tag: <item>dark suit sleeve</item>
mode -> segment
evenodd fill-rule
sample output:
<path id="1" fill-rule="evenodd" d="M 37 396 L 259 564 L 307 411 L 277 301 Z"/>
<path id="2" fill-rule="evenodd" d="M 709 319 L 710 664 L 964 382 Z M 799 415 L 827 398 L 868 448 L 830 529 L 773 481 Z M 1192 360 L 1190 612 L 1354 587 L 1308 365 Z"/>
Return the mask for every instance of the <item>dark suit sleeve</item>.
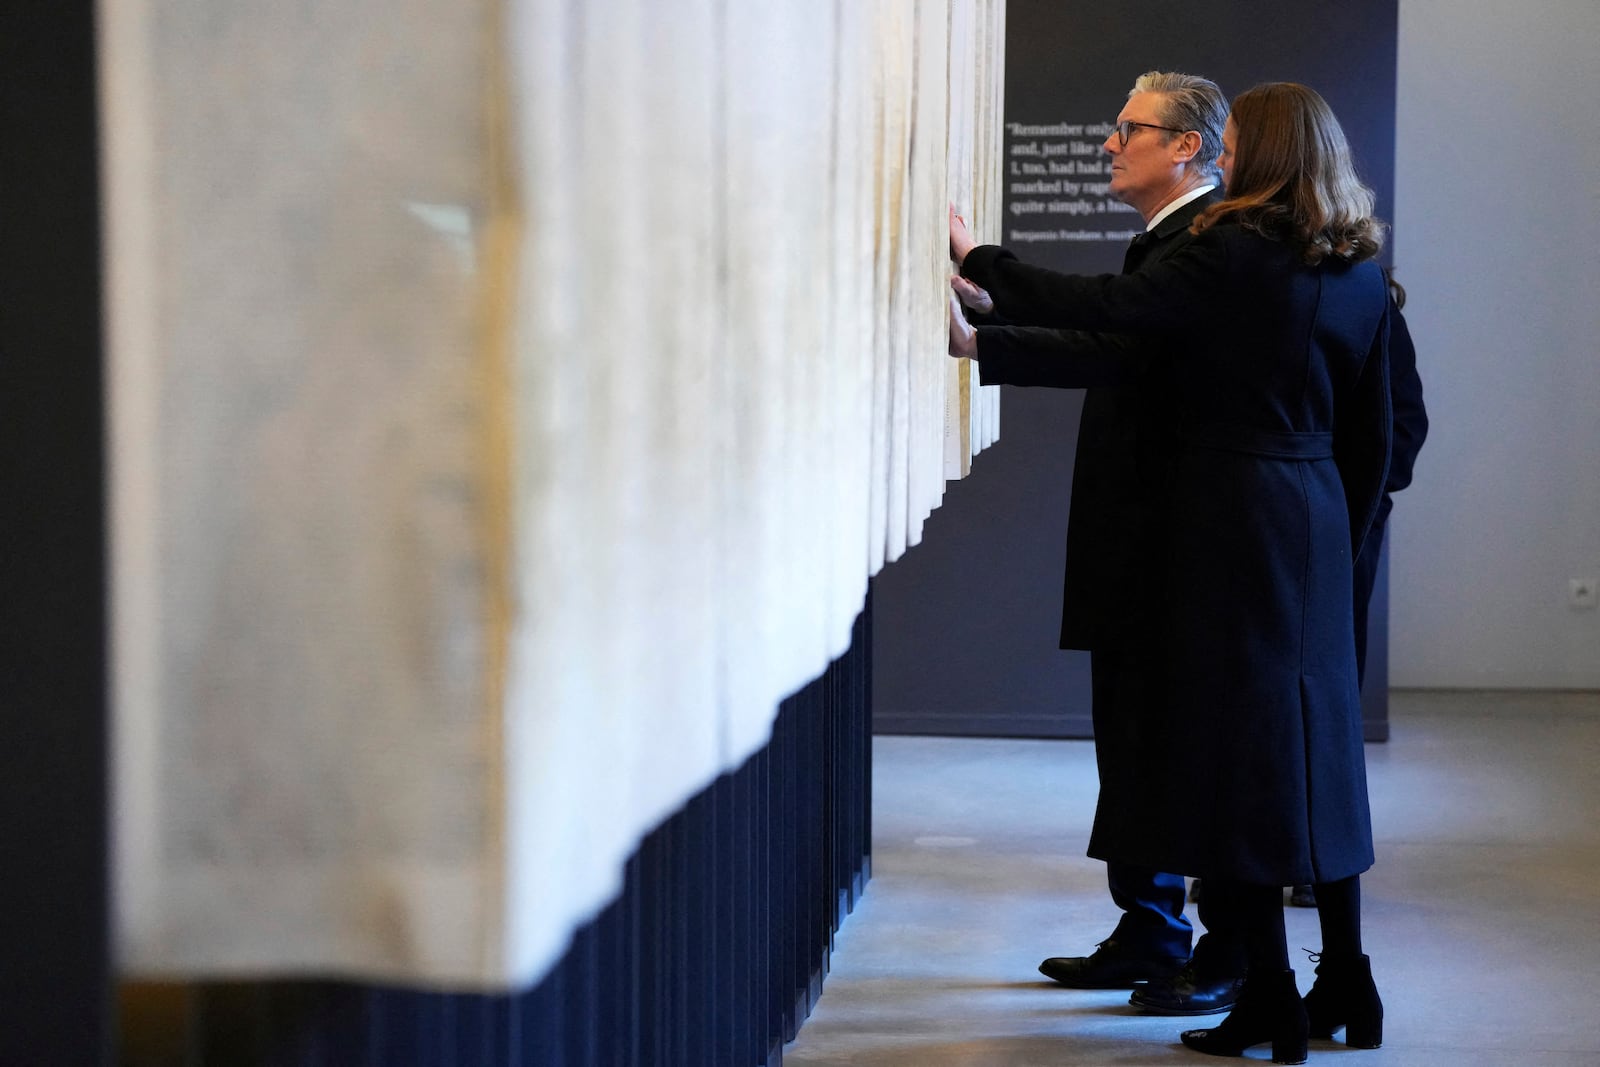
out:
<path id="1" fill-rule="evenodd" d="M 1405 318 L 1398 308 L 1392 308 L 1389 355 L 1394 424 L 1392 457 L 1386 487 L 1388 493 L 1399 492 L 1411 483 L 1415 461 L 1427 435 L 1429 424 L 1423 400 L 1423 388 L 1417 371 L 1415 349 Z"/>
<path id="2" fill-rule="evenodd" d="M 976 330 L 981 385 L 1003 384 L 1063 388 L 1091 388 L 1124 385 L 1136 379 L 1148 364 L 1143 343 L 1127 335 L 1054 330 L 1036 327 L 981 326 Z"/>
<path id="3" fill-rule="evenodd" d="M 1219 226 L 1191 239 L 1181 250 L 1155 264 L 1126 275 L 1071 275 L 1024 263 L 1000 246 L 980 246 L 968 252 L 960 273 L 991 293 L 997 312 L 1011 322 L 1031 326 L 1136 334 L 1182 333 L 1194 330 L 1196 317 L 1210 318 L 1219 306 L 1228 275 L 1228 246 Z"/>

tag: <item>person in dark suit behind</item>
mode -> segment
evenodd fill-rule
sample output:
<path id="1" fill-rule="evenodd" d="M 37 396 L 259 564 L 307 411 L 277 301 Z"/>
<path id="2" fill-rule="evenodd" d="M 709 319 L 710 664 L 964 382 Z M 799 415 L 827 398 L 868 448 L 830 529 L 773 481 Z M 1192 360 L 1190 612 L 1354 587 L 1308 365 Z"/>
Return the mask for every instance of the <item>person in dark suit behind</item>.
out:
<path id="1" fill-rule="evenodd" d="M 1405 291 L 1390 272 L 1386 272 L 1392 301 L 1390 347 L 1390 378 L 1393 414 L 1392 455 L 1384 491 L 1365 549 L 1354 565 L 1354 609 L 1358 679 L 1364 679 L 1367 650 L 1368 607 L 1374 587 L 1387 520 L 1393 508 L 1392 494 L 1401 491 L 1411 483 L 1415 463 L 1426 437 L 1429 425 L 1423 398 L 1423 387 L 1416 365 L 1416 351 L 1402 310 L 1406 301 Z"/>
<path id="2" fill-rule="evenodd" d="M 1303 85 L 1276 83 L 1251 89 L 1234 100 L 1221 159 L 1228 197 L 1196 218 L 1194 241 L 1161 263 L 1133 275 L 1071 276 L 1023 264 L 1001 247 L 976 247 L 961 220 L 951 219 L 951 250 L 963 276 L 990 292 L 998 312 L 1017 322 L 1057 328 L 1120 331 L 1185 343 L 1155 367 L 1175 398 L 1174 436 L 1141 602 L 1160 604 L 1140 625 L 1144 638 L 1134 644 L 1152 726 L 1138 738 L 1151 774 L 1148 788 L 1129 798 L 1137 812 L 1091 842 L 1091 855 L 1203 877 L 1245 943 L 1249 970 L 1233 1010 L 1219 1027 L 1184 1032 L 1186 1046 L 1227 1056 L 1270 1040 L 1276 1062 L 1304 1062 L 1310 1032 L 1326 1037 L 1342 1026 L 1353 1048 L 1381 1044 L 1382 1007 L 1361 942 L 1358 876 L 1374 862 L 1357 681 L 1352 563 L 1360 558 L 1386 486 L 1393 430 L 1389 369 L 1392 302 L 1387 279 L 1375 260 L 1384 240 L 1370 191 L 1358 181 L 1342 129 L 1321 97 Z M 1288 963 L 1281 887 L 1302 883 L 1316 886 L 1324 947 L 1315 984 L 1303 1003 Z"/>
<path id="3" fill-rule="evenodd" d="M 1144 369 L 1162 355 L 1163 342 L 1121 334 L 1062 331 L 1000 324 L 984 291 L 957 277 L 951 283 L 977 327 L 971 350 L 983 384 L 1084 388 L 1069 512 L 1060 646 L 1091 653 L 1091 704 L 1100 786 L 1096 823 L 1116 821 L 1137 808 L 1127 797 L 1142 788 L 1146 769 L 1139 765 L 1142 700 L 1137 697 L 1139 679 L 1128 672 L 1125 644 L 1138 634 L 1137 604 L 1129 595 L 1146 563 L 1139 541 L 1158 493 L 1157 466 L 1170 449 L 1172 399 Z M 1103 148 L 1110 156 L 1110 192 L 1142 215 L 1148 228 L 1135 238 L 1124 259 L 1125 274 L 1148 269 L 1182 249 L 1193 237 L 1189 227 L 1200 212 L 1220 200 L 1216 163 L 1228 107 L 1219 87 L 1207 79 L 1181 73 L 1147 72 L 1137 79 Z M 1181 1014 L 1229 1008 L 1244 971 L 1242 948 L 1219 932 L 1202 937 L 1191 958 L 1192 926 L 1184 914 L 1184 876 L 1114 859 L 1106 865 L 1110 895 L 1123 914 L 1111 934 L 1088 956 L 1046 958 L 1038 969 L 1062 985 L 1079 988 L 1129 988 L 1147 980 L 1170 978 L 1186 966 L 1200 968 L 1204 992 L 1190 998 Z"/>

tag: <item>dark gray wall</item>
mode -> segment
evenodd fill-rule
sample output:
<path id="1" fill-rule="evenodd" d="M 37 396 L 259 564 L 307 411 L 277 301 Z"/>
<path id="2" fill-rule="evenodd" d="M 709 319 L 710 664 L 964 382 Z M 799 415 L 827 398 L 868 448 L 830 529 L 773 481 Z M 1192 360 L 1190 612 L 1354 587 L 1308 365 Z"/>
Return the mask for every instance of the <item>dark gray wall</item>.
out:
<path id="1" fill-rule="evenodd" d="M 944 502 L 928 519 L 921 543 L 874 578 L 874 724 L 877 732 L 1033 736 L 1089 736 L 1089 654 L 1059 649 L 1064 541 L 1081 391 L 1004 388 L 1000 441 L 975 458 L 971 477 L 948 484 Z"/>
<path id="2" fill-rule="evenodd" d="M 4 152 L 0 154 L 0 230 L 5 236 L 0 265 L 0 483 L 6 492 L 0 553 L 0 1065 L 93 1065 L 111 1062 L 111 962 L 108 873 L 105 532 L 97 131 L 93 3 L 83 0 L 9 8 L 0 42 Z"/>

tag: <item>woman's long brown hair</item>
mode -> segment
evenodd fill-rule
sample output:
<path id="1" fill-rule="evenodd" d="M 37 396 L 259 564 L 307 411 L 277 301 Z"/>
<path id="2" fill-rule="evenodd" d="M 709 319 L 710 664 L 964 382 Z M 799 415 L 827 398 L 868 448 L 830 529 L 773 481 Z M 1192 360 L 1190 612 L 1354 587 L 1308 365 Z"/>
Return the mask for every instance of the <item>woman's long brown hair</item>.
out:
<path id="1" fill-rule="evenodd" d="M 1330 256 L 1348 263 L 1374 258 L 1384 245 L 1384 226 L 1374 215 L 1374 194 L 1356 175 L 1348 143 L 1336 117 L 1321 96 L 1305 85 L 1284 82 L 1259 85 L 1235 97 L 1230 114 L 1235 128 L 1235 149 L 1226 198 L 1199 215 L 1193 227 L 1196 233 L 1226 221 L 1297 246 L 1306 264 L 1315 265 Z"/>

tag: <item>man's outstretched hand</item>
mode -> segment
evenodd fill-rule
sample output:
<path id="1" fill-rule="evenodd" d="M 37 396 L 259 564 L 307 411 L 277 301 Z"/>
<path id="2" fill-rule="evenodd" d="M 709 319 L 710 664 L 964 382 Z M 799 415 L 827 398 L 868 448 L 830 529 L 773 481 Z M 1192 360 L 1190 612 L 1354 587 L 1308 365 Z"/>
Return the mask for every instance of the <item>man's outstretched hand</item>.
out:
<path id="1" fill-rule="evenodd" d="M 966 320 L 954 291 L 949 298 L 949 336 L 948 351 L 951 356 L 965 358 L 975 358 L 977 354 L 976 333 L 974 329 Z"/>
<path id="2" fill-rule="evenodd" d="M 994 304 L 992 298 L 988 292 L 965 278 L 958 276 L 951 276 L 951 287 L 964 306 L 978 313 L 987 315 L 994 312 Z"/>
<path id="3" fill-rule="evenodd" d="M 978 244 L 973 238 L 964 219 L 957 213 L 953 203 L 949 209 L 950 255 L 959 268 L 968 253 Z"/>

